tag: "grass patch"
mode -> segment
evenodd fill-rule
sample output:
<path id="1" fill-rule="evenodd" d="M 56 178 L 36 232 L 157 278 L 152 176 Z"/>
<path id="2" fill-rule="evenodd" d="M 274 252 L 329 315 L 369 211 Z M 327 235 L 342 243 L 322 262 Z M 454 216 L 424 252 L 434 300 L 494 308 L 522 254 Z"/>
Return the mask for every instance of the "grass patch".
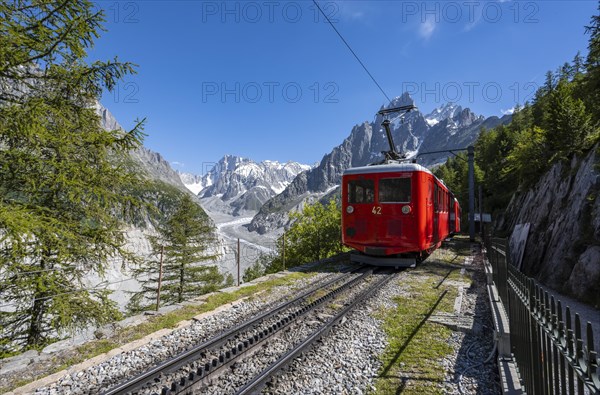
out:
<path id="1" fill-rule="evenodd" d="M 328 294 L 328 291 L 323 289 L 320 289 L 316 291 L 305 300 L 309 303 L 312 303 L 316 301 L 318 299 Z"/>
<path id="2" fill-rule="evenodd" d="M 150 317 L 147 322 L 135 326 L 118 329 L 111 338 L 92 341 L 79 346 L 75 350 L 53 360 L 54 367 L 49 367 L 47 371 L 30 379 L 19 380 L 6 388 L 0 388 L 0 393 L 14 389 L 22 386 L 46 376 L 60 371 L 112 350 L 130 342 L 137 340 L 162 329 L 174 328 L 181 322 L 203 313 L 211 311 L 218 307 L 245 297 L 250 297 L 261 292 L 270 292 L 273 287 L 291 284 L 301 279 L 311 277 L 317 273 L 294 272 L 284 277 L 272 279 L 258 284 L 238 289 L 230 293 L 216 293 L 209 296 L 203 303 L 196 305 L 187 305 L 179 309 L 160 315 Z"/>
<path id="3" fill-rule="evenodd" d="M 107 352 L 115 348 L 119 347 L 119 345 L 116 341 L 107 339 L 102 339 L 93 342 L 93 346 L 91 347 L 84 345 L 77 347 L 75 352 L 62 360 L 62 364 L 53 369 L 56 372 L 69 368 L 69 367 L 86 360 Z"/>
<path id="4" fill-rule="evenodd" d="M 457 287 L 444 284 L 449 279 L 470 283 L 470 277 L 460 273 L 460 269 L 444 259 L 436 259 L 435 254 L 400 280 L 404 291 L 401 296 L 395 298 L 396 307 L 379 312 L 389 343 L 381 358 L 383 364 L 376 382 L 374 394 L 443 394 L 443 389 L 438 385 L 445 380 L 445 371 L 441 364 L 441 359 L 454 351 L 447 342 L 452 332 L 447 326 L 427 321 L 431 315 L 441 313 L 453 313 L 454 301 L 458 294 Z M 460 257 L 454 264 L 462 263 L 464 257 Z M 455 256 L 458 251 L 452 251 Z M 460 248 L 457 253 L 462 253 Z"/>

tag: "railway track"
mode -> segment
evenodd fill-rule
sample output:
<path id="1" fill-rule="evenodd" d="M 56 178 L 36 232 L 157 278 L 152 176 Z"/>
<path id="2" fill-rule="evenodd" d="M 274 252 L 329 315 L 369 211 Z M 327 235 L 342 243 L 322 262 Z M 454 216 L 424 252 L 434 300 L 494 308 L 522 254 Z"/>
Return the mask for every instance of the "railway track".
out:
<path id="1" fill-rule="evenodd" d="M 245 381 L 231 393 L 256 393 L 278 372 L 324 335 L 349 312 L 392 278 L 392 275 L 374 276 L 370 270 L 359 273 L 347 273 L 341 276 L 337 276 L 311 288 L 295 298 L 248 320 L 127 381 L 113 387 L 104 393 L 105 395 L 128 394 L 177 394 L 201 392 L 222 378 L 232 374 L 232 370 L 241 365 L 242 361 L 253 355 L 264 351 L 267 347 L 284 333 L 292 331 L 294 327 L 305 326 L 299 333 L 309 333 L 300 340 L 293 343 L 293 347 L 277 357 L 274 363 L 269 362 L 265 368 L 249 382 Z M 340 306 L 332 302 L 342 295 L 346 303 Z M 332 305 L 338 307 L 335 312 L 330 311 Z M 308 327 L 303 320 L 310 323 Z"/>
<path id="2" fill-rule="evenodd" d="M 389 273 L 376 281 L 360 293 L 349 303 L 323 325 L 314 330 L 310 335 L 285 354 L 254 378 L 237 392 L 236 395 L 242 395 L 253 394 L 261 391 L 268 382 L 282 370 L 289 365 L 311 347 L 314 343 L 322 338 L 350 312 L 355 309 L 393 278 L 393 274 Z"/>

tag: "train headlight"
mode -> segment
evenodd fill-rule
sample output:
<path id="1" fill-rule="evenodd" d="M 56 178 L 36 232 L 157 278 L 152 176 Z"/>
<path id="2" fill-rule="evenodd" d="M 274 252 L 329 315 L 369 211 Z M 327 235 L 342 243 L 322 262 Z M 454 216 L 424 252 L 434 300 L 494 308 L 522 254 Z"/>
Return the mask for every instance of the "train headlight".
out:
<path id="1" fill-rule="evenodd" d="M 409 214 L 411 211 L 411 207 L 408 205 L 406 205 L 402 207 L 402 213 L 405 214 Z"/>
<path id="2" fill-rule="evenodd" d="M 352 214 L 354 211 L 354 210 L 353 206 L 347 206 L 346 211 L 348 214 Z"/>

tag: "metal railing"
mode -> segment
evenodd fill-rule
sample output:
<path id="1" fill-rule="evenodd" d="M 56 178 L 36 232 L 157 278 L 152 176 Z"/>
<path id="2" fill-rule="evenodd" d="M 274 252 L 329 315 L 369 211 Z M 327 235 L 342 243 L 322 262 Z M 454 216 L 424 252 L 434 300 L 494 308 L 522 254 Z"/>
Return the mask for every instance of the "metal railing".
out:
<path id="1" fill-rule="evenodd" d="M 503 305 L 508 309 L 507 276 L 507 254 L 508 248 L 506 239 L 494 238 L 488 238 L 486 241 L 486 248 L 488 259 L 491 264 L 493 272 L 493 281 L 496 286 Z"/>
<path id="2" fill-rule="evenodd" d="M 509 318 L 511 350 L 517 365 L 522 384 L 527 394 L 600 394 L 600 375 L 598 355 L 594 348 L 594 338 L 591 322 L 585 324 L 585 335 L 582 331 L 583 326 L 579 314 L 571 311 L 568 306 L 563 310 L 562 302 L 558 301 L 531 278 L 525 275 L 508 262 L 507 245 L 506 240 L 500 239 L 486 238 L 486 247 L 487 255 L 493 271 L 492 277 Z"/>

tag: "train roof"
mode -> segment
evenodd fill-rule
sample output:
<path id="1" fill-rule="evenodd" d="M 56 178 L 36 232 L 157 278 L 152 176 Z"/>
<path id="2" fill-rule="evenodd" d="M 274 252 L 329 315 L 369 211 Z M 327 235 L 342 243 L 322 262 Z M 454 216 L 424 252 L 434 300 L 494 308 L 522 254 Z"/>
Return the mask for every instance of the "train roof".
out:
<path id="1" fill-rule="evenodd" d="M 346 169 L 342 175 L 363 174 L 383 173 L 394 172 L 413 172 L 420 171 L 432 174 L 430 170 L 418 164 L 414 163 L 389 163 L 385 164 L 367 166 L 357 167 Z"/>

